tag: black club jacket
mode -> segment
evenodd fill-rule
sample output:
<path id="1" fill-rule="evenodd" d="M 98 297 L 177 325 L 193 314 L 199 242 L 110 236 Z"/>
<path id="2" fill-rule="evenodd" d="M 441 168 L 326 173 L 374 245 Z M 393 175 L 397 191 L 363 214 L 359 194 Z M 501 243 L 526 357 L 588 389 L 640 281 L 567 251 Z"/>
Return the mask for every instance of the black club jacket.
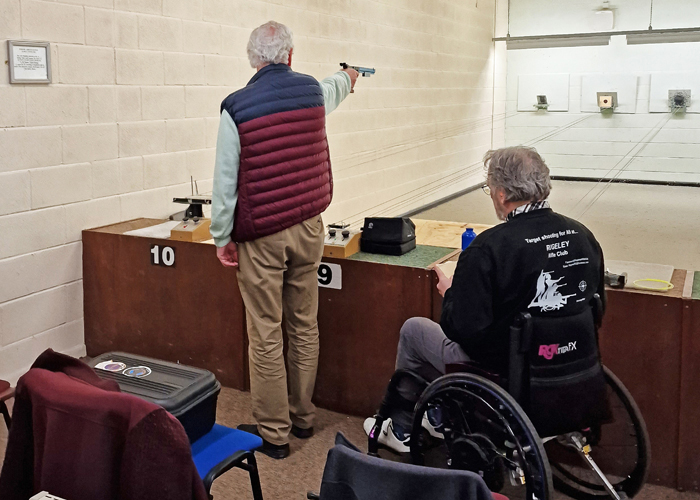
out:
<path id="1" fill-rule="evenodd" d="M 590 231 L 577 221 L 554 212 L 548 208 L 519 214 L 509 221 L 481 233 L 459 257 L 451 288 L 445 294 L 440 324 L 447 337 L 460 344 L 469 357 L 500 373 L 507 373 L 509 328 L 518 313 L 527 311 L 535 317 L 560 317 L 577 315 L 589 307 L 594 294 L 599 293 L 604 302 L 604 266 L 602 249 Z"/>

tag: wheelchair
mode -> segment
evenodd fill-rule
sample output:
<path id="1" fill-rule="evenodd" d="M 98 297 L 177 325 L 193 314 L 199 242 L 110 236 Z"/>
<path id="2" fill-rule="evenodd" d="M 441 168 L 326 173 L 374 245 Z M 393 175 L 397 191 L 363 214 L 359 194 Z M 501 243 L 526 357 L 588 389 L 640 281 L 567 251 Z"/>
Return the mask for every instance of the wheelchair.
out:
<path id="1" fill-rule="evenodd" d="M 368 449 L 370 455 L 378 456 L 378 439 L 384 422 L 394 409 L 402 408 L 413 412 L 413 424 L 409 442 L 411 463 L 465 470 L 479 473 L 493 492 L 501 492 L 512 499 L 547 500 L 554 498 L 554 489 L 578 500 L 597 500 L 608 496 L 615 500 L 624 500 L 637 494 L 646 482 L 650 461 L 650 447 L 645 422 L 633 398 L 618 378 L 602 364 L 599 357 L 597 329 L 602 318 L 602 303 L 596 294 L 591 305 L 580 315 L 587 327 L 573 333 L 573 349 L 580 352 L 574 361 L 552 366 L 545 363 L 572 348 L 572 344 L 559 347 L 553 339 L 561 339 L 568 318 L 541 318 L 525 313 L 519 314 L 511 328 L 507 379 L 470 362 L 448 367 L 448 373 L 430 383 L 414 373 L 400 369 L 393 375 L 369 435 Z M 435 416 L 442 439 L 424 429 L 424 418 Z M 397 390 L 402 382 L 404 389 L 403 397 Z M 406 397 L 406 386 L 410 387 L 411 397 Z"/>

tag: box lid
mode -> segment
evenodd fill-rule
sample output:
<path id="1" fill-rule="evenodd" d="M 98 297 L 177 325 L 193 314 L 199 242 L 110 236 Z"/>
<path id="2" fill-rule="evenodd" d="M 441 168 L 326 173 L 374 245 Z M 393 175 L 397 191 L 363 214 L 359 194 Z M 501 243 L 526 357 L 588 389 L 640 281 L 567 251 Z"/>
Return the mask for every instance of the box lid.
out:
<path id="1" fill-rule="evenodd" d="M 184 413 L 205 399 L 219 392 L 221 387 L 213 374 L 207 370 L 137 355 L 120 352 L 108 352 L 93 359 L 89 364 L 93 368 L 100 363 L 107 361 L 124 364 L 126 368 L 120 371 L 109 371 L 97 368 L 96 372 L 101 378 L 116 381 L 119 385 L 122 392 L 131 394 L 160 405 L 176 417 Z M 151 372 L 142 376 L 128 376 L 124 374 L 128 369 L 142 366 L 149 368 Z"/>

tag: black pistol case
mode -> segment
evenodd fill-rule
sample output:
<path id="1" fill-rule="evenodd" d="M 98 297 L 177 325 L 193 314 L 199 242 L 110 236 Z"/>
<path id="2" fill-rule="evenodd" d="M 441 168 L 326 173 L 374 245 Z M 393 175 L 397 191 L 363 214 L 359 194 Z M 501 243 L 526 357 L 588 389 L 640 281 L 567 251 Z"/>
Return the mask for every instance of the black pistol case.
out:
<path id="1" fill-rule="evenodd" d="M 415 226 L 411 219 L 407 217 L 385 218 L 373 217 L 371 218 L 365 218 L 360 244 L 361 250 L 365 252 L 389 255 L 403 255 L 416 247 L 416 241 Z"/>
<path id="2" fill-rule="evenodd" d="M 206 370 L 138 355 L 119 352 L 108 352 L 93 359 L 89 364 L 93 368 L 100 363 L 110 361 L 126 365 L 125 370 L 117 371 L 95 370 L 100 378 L 116 381 L 119 385 L 122 392 L 134 395 L 163 407 L 181 422 L 191 443 L 195 441 L 211 430 L 216 420 L 217 401 L 221 386 L 212 373 Z M 137 367 L 148 367 L 152 373 L 138 377 L 124 375 L 128 370 Z"/>

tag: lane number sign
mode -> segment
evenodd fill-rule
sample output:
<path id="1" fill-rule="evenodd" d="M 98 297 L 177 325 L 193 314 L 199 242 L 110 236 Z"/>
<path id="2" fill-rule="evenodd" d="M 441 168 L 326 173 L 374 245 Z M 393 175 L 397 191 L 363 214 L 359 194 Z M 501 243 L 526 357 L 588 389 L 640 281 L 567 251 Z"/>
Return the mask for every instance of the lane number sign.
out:
<path id="1" fill-rule="evenodd" d="M 151 245 L 150 256 L 152 265 L 158 265 L 168 267 L 173 267 L 175 263 L 175 249 L 171 247 L 165 246 L 161 247 L 160 245 Z"/>
<path id="2" fill-rule="evenodd" d="M 342 287 L 342 273 L 340 265 L 322 262 L 319 266 L 317 273 L 318 275 L 318 281 L 319 287 L 336 289 L 340 290 Z"/>

